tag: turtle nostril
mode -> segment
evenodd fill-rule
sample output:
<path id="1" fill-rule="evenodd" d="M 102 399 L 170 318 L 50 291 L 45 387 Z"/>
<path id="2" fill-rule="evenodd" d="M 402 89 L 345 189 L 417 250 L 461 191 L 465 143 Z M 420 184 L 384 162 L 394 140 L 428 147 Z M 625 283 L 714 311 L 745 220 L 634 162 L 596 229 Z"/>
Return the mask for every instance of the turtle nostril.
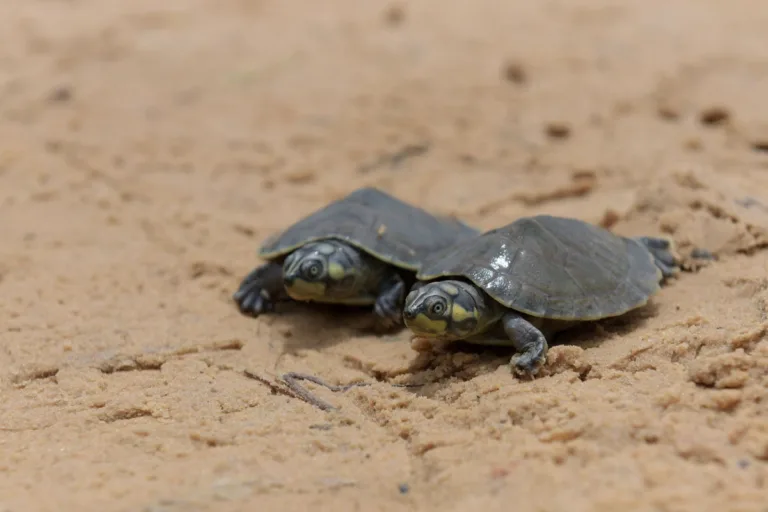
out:
<path id="1" fill-rule="evenodd" d="M 406 319 L 410 320 L 414 318 L 415 316 L 414 312 L 410 310 L 405 310 L 403 314 Z"/>

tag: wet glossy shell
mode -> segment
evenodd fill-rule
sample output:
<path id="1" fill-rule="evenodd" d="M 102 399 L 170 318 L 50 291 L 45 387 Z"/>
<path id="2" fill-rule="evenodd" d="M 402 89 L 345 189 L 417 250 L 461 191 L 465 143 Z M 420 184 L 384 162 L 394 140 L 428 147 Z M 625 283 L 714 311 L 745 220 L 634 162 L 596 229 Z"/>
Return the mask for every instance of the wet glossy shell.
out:
<path id="1" fill-rule="evenodd" d="M 374 188 L 361 188 L 306 217 L 284 231 L 266 240 L 259 253 L 262 257 L 268 259 L 280 257 L 307 243 L 327 239 L 342 240 L 386 262 L 401 268 L 416 271 L 425 257 L 432 252 L 442 249 L 462 240 L 475 237 L 480 232 L 455 219 L 436 217 L 422 209 L 410 205 Z"/>
<path id="2" fill-rule="evenodd" d="M 619 315 L 644 304 L 660 287 L 661 275 L 650 252 L 640 243 L 632 239 L 618 236 L 600 227 L 575 219 L 543 215 L 523 218 L 437 253 L 425 260 L 417 277 L 424 280 L 453 276 L 466 278 L 502 304 L 512 309 L 538 317 L 568 320 L 593 320 Z"/>

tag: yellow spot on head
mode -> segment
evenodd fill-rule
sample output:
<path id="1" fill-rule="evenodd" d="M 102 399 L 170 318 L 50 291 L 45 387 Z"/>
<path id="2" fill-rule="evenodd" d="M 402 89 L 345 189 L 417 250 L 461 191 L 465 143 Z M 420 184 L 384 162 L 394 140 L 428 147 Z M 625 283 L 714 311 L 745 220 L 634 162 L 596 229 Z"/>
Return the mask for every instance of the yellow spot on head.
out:
<path id="1" fill-rule="evenodd" d="M 452 308 L 452 312 L 451 317 L 454 322 L 461 322 L 469 318 L 477 318 L 477 312 L 475 309 L 467 310 L 460 305 L 454 302 Z"/>
<path id="2" fill-rule="evenodd" d="M 445 292 L 453 297 L 456 297 L 459 293 L 459 289 L 455 286 L 451 284 L 447 283 L 440 283 L 440 288 Z"/>
<path id="3" fill-rule="evenodd" d="M 346 274 L 345 270 L 341 264 L 335 263 L 330 263 L 328 269 L 328 273 L 330 277 L 334 280 L 339 280 L 343 279 Z"/>
<path id="4" fill-rule="evenodd" d="M 438 335 L 444 333 L 447 327 L 447 322 L 444 320 L 432 320 L 427 315 L 422 313 L 411 320 L 406 322 L 409 329 L 421 335 Z"/>
<path id="5" fill-rule="evenodd" d="M 332 245 L 328 243 L 319 243 L 314 247 L 319 253 L 327 256 L 333 254 L 335 251 L 335 247 Z"/>
<path id="6" fill-rule="evenodd" d="M 301 279 L 295 279 L 290 285 L 286 285 L 285 288 L 288 295 L 295 300 L 305 300 L 318 299 L 324 297 L 325 293 L 325 284 L 318 282 L 308 282 Z"/>

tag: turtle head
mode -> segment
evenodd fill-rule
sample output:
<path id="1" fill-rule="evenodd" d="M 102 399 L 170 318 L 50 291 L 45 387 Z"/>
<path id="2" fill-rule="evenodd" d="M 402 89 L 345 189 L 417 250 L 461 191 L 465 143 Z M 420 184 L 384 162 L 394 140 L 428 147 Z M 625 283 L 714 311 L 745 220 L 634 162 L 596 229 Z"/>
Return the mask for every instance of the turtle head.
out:
<path id="1" fill-rule="evenodd" d="M 365 282 L 363 258 L 359 251 L 341 241 L 329 240 L 307 244 L 297 249 L 285 258 L 283 265 L 283 280 L 285 289 L 288 295 L 295 300 L 306 301 L 326 301 L 348 297 L 355 295 L 361 284 Z"/>
<path id="2" fill-rule="evenodd" d="M 448 280 L 416 284 L 406 298 L 403 314 L 405 325 L 417 336 L 448 341 L 465 339 L 482 331 L 487 322 L 486 317 L 490 312 L 482 296 L 473 285 L 462 281 Z"/>

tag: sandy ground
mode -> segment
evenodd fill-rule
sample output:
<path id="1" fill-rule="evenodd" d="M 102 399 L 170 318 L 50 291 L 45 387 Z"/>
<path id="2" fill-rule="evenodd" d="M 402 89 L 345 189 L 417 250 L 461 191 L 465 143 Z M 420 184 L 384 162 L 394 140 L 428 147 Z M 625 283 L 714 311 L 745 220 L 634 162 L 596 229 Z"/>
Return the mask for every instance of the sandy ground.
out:
<path id="1" fill-rule="evenodd" d="M 0 3 L 0 306 L 3 318 L 0 357 L 0 511 L 111 510 L 166 512 L 207 510 L 644 511 L 766 511 L 768 475 L 768 12 L 762 0 L 637 0 L 418 2 L 207 0 L 8 0 Z M 701 245 L 720 259 L 696 271 L 684 272 L 637 313 L 565 334 L 538 380 L 523 382 L 508 374 L 508 352 L 458 349 L 426 358 L 411 350 L 407 331 L 380 338 L 366 333 L 367 314 L 300 307 L 257 320 L 239 315 L 229 296 L 255 263 L 259 241 L 312 210 L 362 185 L 374 185 L 437 213 L 454 214 L 487 229 L 524 215 L 544 212 L 604 223 L 622 234 L 665 234 L 675 238 L 682 254 Z M 286 394 L 276 379 L 288 371 L 310 372 L 334 383 L 371 382 L 344 392 L 310 388 L 339 409 L 327 413 Z"/>

